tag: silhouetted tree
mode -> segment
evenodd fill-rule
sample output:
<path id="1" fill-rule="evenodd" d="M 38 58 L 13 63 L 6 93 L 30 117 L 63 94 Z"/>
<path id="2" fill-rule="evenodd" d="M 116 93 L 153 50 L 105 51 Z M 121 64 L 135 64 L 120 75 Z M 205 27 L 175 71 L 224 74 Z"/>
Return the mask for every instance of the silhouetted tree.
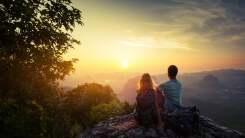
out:
<path id="1" fill-rule="evenodd" d="M 6 90 L 14 87 L 12 85 L 18 83 L 23 77 L 25 81 L 32 81 L 36 79 L 41 79 L 47 82 L 53 82 L 58 79 L 63 79 L 72 69 L 72 64 L 75 60 L 64 60 L 62 56 L 75 43 L 79 44 L 79 41 L 73 38 L 70 34 L 73 30 L 76 24 L 82 25 L 81 16 L 81 11 L 73 7 L 70 0 L 0 0 L 0 58 L 1 70 L 0 68 L 1 83 Z M 19 80 L 16 78 L 22 78 Z"/>
<path id="2" fill-rule="evenodd" d="M 58 132 L 62 132 L 62 137 L 69 137 L 69 129 L 63 126 L 64 130 L 59 128 L 61 122 L 66 118 L 69 122 L 69 117 L 65 118 L 56 114 L 61 112 L 60 101 L 58 94 L 59 90 L 56 86 L 56 80 L 62 79 L 72 71 L 74 59 L 68 60 L 64 60 L 63 55 L 75 44 L 79 44 L 79 41 L 75 39 L 70 35 L 76 25 L 82 25 L 81 15 L 81 11 L 75 8 L 71 4 L 71 0 L 0 0 L 0 110 L 0 125 L 3 126 L 0 130 L 0 137 L 61 137 Z"/>

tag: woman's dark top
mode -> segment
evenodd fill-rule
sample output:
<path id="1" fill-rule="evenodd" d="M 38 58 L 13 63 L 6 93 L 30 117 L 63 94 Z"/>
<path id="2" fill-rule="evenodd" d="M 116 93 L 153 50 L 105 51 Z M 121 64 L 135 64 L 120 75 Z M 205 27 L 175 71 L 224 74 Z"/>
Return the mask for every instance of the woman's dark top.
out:
<path id="1" fill-rule="evenodd" d="M 137 105 L 136 106 L 136 119 L 139 124 L 145 126 L 149 126 L 157 124 L 157 112 L 155 100 L 156 100 L 155 95 L 155 91 L 152 89 L 151 89 L 144 92 L 138 92 L 138 94 L 136 98 Z"/>

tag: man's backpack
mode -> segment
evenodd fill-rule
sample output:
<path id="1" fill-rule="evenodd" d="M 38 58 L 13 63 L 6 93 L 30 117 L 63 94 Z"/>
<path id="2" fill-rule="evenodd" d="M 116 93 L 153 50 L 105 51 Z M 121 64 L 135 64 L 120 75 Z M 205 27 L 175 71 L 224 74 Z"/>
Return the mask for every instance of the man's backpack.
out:
<path id="1" fill-rule="evenodd" d="M 194 132 L 198 132 L 199 114 L 199 110 L 195 107 L 197 106 L 192 106 L 194 107 L 188 107 L 182 108 L 172 113 L 169 113 L 165 114 L 164 121 L 165 123 L 165 127 L 169 128 L 176 132 L 178 134 L 182 135 L 187 136 L 193 133 Z"/>
<path id="2" fill-rule="evenodd" d="M 148 127 L 153 125 L 156 124 L 157 124 L 157 112 L 155 104 L 155 99 L 154 90 L 150 90 L 144 93 L 139 92 L 136 98 L 137 105 L 136 103 L 136 109 L 135 118 L 138 124 L 141 125 Z"/>

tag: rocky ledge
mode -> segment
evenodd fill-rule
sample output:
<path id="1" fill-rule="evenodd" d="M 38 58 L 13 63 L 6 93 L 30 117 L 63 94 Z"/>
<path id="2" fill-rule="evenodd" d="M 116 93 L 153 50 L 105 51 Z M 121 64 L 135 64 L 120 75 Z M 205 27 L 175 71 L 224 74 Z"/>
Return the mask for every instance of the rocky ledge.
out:
<path id="1" fill-rule="evenodd" d="M 80 138 L 186 138 L 186 137 L 178 135 L 173 131 L 169 129 L 145 128 L 138 125 L 136 123 L 134 119 L 133 114 L 127 114 L 129 115 L 118 116 L 99 123 L 91 129 L 81 134 Z M 221 126 L 217 125 L 214 121 L 205 117 L 201 116 L 199 126 L 199 130 L 198 134 L 193 134 L 187 137 L 188 138 L 245 138 L 245 136 L 241 133 L 235 130 L 232 130 L 228 128 Z"/>

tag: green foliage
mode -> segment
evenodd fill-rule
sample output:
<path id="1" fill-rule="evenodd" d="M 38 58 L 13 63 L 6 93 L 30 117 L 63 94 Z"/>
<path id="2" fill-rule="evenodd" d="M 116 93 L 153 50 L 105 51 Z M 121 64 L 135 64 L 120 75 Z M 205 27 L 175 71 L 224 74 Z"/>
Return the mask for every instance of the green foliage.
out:
<path id="1" fill-rule="evenodd" d="M 67 93 L 67 96 L 72 100 L 70 101 L 66 101 L 69 102 L 80 101 L 82 106 L 85 108 L 86 108 L 85 105 L 89 108 L 92 106 L 99 105 L 97 104 L 103 103 L 107 103 L 116 98 L 116 96 L 110 86 L 104 86 L 99 84 L 93 83 L 89 84 L 80 85 L 75 88 Z"/>
<path id="2" fill-rule="evenodd" d="M 82 25 L 81 16 L 81 11 L 73 7 L 70 0 L 0 0 L 0 64 L 2 68 L 0 69 L 1 77 L 1 85 L 5 85 L 6 90 L 15 87 L 13 82 L 18 82 L 24 80 L 30 82 L 44 80 L 47 82 L 52 83 L 58 79 L 62 79 L 73 69 L 72 64 L 75 60 L 64 60 L 62 56 L 75 43 L 79 44 L 79 41 L 73 38 L 69 33 L 73 31 L 75 24 Z"/>
<path id="3" fill-rule="evenodd" d="M 119 106 L 120 103 L 110 86 L 104 86 L 99 84 L 93 83 L 89 83 L 91 84 L 86 84 L 77 86 L 77 87 L 72 90 L 67 92 L 64 96 L 64 101 L 62 102 L 64 107 L 67 107 L 69 113 L 71 114 L 72 118 L 76 118 L 77 120 L 75 121 L 80 122 L 80 123 L 84 129 L 91 126 L 101 120 L 104 119 L 117 110 L 121 110 L 121 106 Z M 106 117 L 98 117 L 93 113 L 98 110 L 102 112 L 100 108 L 104 108 L 104 107 L 108 109 L 109 107 L 111 111 L 107 110 L 109 112 L 104 114 Z"/>
<path id="4" fill-rule="evenodd" d="M 56 80 L 62 79 L 73 70 L 73 62 L 76 60 L 64 60 L 62 57 L 73 44 L 80 43 L 70 35 L 76 25 L 82 25 L 81 16 L 81 11 L 73 7 L 70 0 L 1 0 L 0 3 L 0 86 L 0 125 L 2 126 L 0 130 L 0 137 L 28 137 L 57 137 L 58 131 L 67 129 L 58 128 L 59 124 L 63 124 L 62 120 L 66 114 L 64 116 L 56 113 L 62 113 L 61 101 L 59 95 L 60 91 L 57 86 Z M 62 132 L 66 135 L 60 137 L 67 137 L 69 133 Z"/>
<path id="5" fill-rule="evenodd" d="M 92 107 L 91 111 L 90 112 L 91 117 L 94 122 L 95 123 L 96 123 L 110 117 L 112 117 L 116 115 L 122 114 L 124 112 L 123 107 L 123 105 L 119 102 L 114 100 L 109 103 L 100 104 L 96 106 Z"/>
<path id="6" fill-rule="evenodd" d="M 56 91 L 57 96 L 44 97 L 45 102 L 43 104 L 41 100 L 31 100 L 33 101 L 26 100 L 22 102 L 18 102 L 18 99 L 8 98 L 1 98 L 0 103 L 0 122 L 5 127 L 1 130 L 1 137 L 47 137 L 53 138 L 58 137 L 75 137 L 82 131 L 98 122 L 107 118 L 127 112 L 130 106 L 130 105 L 123 103 L 119 102 L 111 88 L 109 86 L 105 86 L 98 84 L 93 83 L 89 84 L 80 85 L 72 90 L 67 92 L 63 92 L 62 96 L 58 96 L 60 91 L 51 89 L 50 93 L 54 93 Z"/>

